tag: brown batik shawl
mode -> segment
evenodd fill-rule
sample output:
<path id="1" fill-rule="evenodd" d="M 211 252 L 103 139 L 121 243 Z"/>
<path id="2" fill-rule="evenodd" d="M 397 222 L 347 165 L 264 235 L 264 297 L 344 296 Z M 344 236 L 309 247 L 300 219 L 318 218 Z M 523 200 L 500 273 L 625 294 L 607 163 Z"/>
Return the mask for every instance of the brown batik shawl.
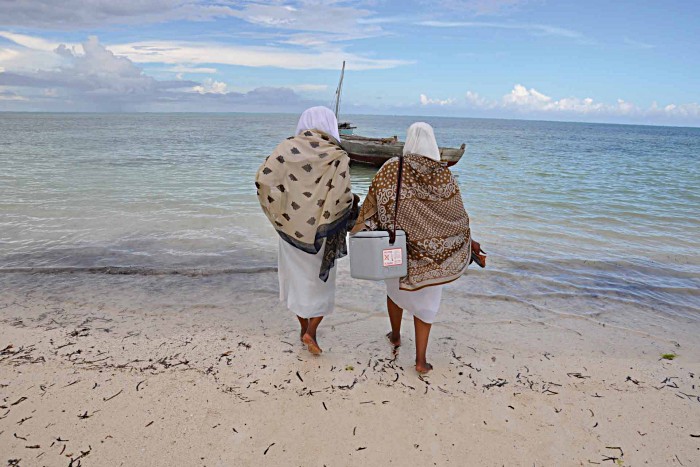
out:
<path id="1" fill-rule="evenodd" d="M 325 282 L 336 258 L 341 258 L 347 254 L 346 234 L 356 220 L 357 210 L 353 203 L 350 180 L 349 157 L 334 138 L 319 130 L 309 130 L 281 142 L 260 167 L 256 176 L 257 196 L 264 212 L 282 239 L 305 252 L 312 254 L 318 253 L 325 238 L 326 242 L 319 277 Z"/>
<path id="2" fill-rule="evenodd" d="M 400 290 L 418 290 L 426 286 L 442 284 L 456 280 L 466 271 L 470 257 L 470 236 L 469 217 L 465 210 L 458 185 L 449 169 L 438 162 L 422 156 L 411 154 L 404 156 L 404 164 L 397 223 L 397 229 L 405 230 L 407 238 L 408 275 L 400 279 Z M 393 230 L 399 158 L 393 158 L 385 163 L 374 177 L 353 232 L 364 229 L 375 230 Z"/>

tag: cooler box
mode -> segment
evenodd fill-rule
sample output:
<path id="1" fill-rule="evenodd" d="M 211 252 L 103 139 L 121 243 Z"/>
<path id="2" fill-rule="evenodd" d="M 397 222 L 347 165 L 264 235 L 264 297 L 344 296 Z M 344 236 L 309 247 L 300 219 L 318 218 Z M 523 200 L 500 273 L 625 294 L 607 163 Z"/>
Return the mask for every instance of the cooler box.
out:
<path id="1" fill-rule="evenodd" d="M 405 232 L 397 229 L 395 242 L 392 246 L 389 242 L 389 231 L 367 231 L 359 232 L 351 236 L 349 241 L 351 277 L 358 279 L 375 280 L 382 280 L 407 276 L 406 239 Z"/>

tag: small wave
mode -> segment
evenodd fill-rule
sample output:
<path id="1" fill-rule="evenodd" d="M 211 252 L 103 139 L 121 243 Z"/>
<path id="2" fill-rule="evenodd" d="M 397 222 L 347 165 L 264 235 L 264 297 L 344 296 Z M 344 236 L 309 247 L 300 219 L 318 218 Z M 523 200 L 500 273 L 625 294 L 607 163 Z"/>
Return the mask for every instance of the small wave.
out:
<path id="1" fill-rule="evenodd" d="M 243 268 L 209 269 L 189 269 L 167 268 L 125 267 L 107 266 L 102 267 L 32 267 L 0 268 L 0 273 L 49 274 L 86 273 L 94 274 L 123 275 L 158 276 L 167 275 L 177 275 L 193 277 L 233 274 L 256 274 L 277 272 L 277 266 L 262 266 Z"/>

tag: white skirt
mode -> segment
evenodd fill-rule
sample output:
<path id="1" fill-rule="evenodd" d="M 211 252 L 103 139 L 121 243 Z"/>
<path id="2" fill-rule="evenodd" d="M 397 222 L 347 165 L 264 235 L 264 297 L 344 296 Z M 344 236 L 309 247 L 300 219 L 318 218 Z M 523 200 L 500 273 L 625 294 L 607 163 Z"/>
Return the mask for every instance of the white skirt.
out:
<path id="1" fill-rule="evenodd" d="M 416 291 L 399 290 L 399 278 L 394 279 L 385 279 L 387 294 L 396 305 L 418 318 L 423 322 L 432 324 L 435 320 L 441 301 L 443 285 L 428 286 Z"/>
<path id="2" fill-rule="evenodd" d="M 329 277 L 325 283 L 319 277 L 325 242 L 318 253 L 314 255 L 305 252 L 293 246 L 280 238 L 279 243 L 278 266 L 278 275 L 280 291 L 280 300 L 286 303 L 288 309 L 301 318 L 309 318 L 329 315 L 334 309 L 337 263 L 329 272 Z"/>

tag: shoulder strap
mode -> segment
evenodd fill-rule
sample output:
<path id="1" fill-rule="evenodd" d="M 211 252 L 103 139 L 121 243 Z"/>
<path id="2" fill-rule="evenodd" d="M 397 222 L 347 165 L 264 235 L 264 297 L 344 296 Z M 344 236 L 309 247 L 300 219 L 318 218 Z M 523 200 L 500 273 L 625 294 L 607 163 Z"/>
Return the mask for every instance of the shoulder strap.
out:
<path id="1" fill-rule="evenodd" d="M 394 219 L 393 230 L 389 232 L 389 240 L 391 245 L 395 244 L 396 234 L 396 228 L 401 187 L 402 181 L 403 164 L 404 160 L 402 153 L 399 157 L 399 165 L 397 177 L 397 185 L 395 205 Z"/>

